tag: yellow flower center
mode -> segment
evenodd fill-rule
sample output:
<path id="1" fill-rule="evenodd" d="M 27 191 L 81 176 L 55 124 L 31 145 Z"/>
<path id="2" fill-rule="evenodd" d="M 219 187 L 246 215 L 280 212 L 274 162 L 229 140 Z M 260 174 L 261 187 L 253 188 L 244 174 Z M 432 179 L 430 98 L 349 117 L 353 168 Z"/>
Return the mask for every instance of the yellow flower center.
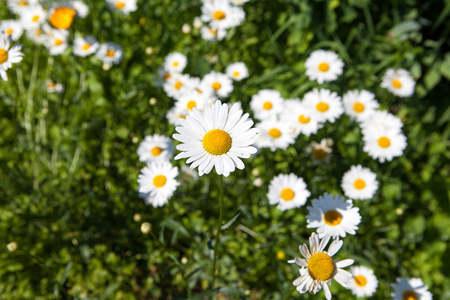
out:
<path id="1" fill-rule="evenodd" d="M 171 78 L 171 74 L 170 73 L 166 73 L 163 77 L 164 82 L 165 81 L 170 78 Z"/>
<path id="2" fill-rule="evenodd" d="M 6 34 L 8 35 L 12 35 L 13 31 L 14 30 L 9 28 L 6 30 Z"/>
<path id="3" fill-rule="evenodd" d="M 195 106 L 196 108 L 196 102 L 192 100 L 190 100 L 187 104 L 187 109 L 190 110 L 192 110 Z"/>
<path id="4" fill-rule="evenodd" d="M 319 65 L 318 67 L 319 71 L 324 72 L 328 71 L 329 69 L 329 64 L 328 64 L 324 62 L 320 64 Z"/>
<path id="5" fill-rule="evenodd" d="M 340 224 L 342 219 L 342 215 L 338 212 L 335 210 L 330 210 L 324 213 L 324 220 L 327 225 L 331 226 L 335 226 Z"/>
<path id="6" fill-rule="evenodd" d="M 322 281 L 326 281 L 332 278 L 335 271 L 335 264 L 330 256 L 322 252 L 320 252 L 312 255 L 308 260 L 308 271 L 310 276 L 315 280 Z"/>
<path id="7" fill-rule="evenodd" d="M 353 106 L 354 110 L 359 113 L 363 112 L 365 108 L 364 104 L 363 104 L 359 102 L 355 102 Z"/>
<path id="8" fill-rule="evenodd" d="M 263 104 L 263 108 L 266 110 L 268 110 L 272 109 L 273 106 L 271 102 L 269 101 L 268 101 Z"/>
<path id="9" fill-rule="evenodd" d="M 215 35 L 216 33 L 217 35 L 218 30 L 215 30 L 211 28 L 209 28 L 209 31 L 210 33 Z"/>
<path id="10" fill-rule="evenodd" d="M 396 88 L 398 89 L 402 87 L 402 84 L 399 80 L 395 79 L 393 80 L 392 81 L 392 85 Z"/>
<path id="11" fill-rule="evenodd" d="M 212 85 L 213 89 L 216 91 L 220 89 L 221 88 L 221 84 L 218 82 L 214 82 Z"/>
<path id="12" fill-rule="evenodd" d="M 173 66 L 176 67 L 180 64 L 177 62 L 173 62 Z"/>
<path id="13" fill-rule="evenodd" d="M 286 257 L 286 256 L 285 252 L 281 251 L 278 251 L 277 254 L 276 253 L 278 259 L 280 260 L 284 260 Z"/>
<path id="14" fill-rule="evenodd" d="M 324 149 L 320 148 L 316 148 L 315 150 L 314 148 L 313 155 L 316 160 L 324 160 L 327 154 L 327 153 Z"/>
<path id="15" fill-rule="evenodd" d="M 151 150 L 151 154 L 154 156 L 158 156 L 162 153 L 163 149 L 159 147 L 155 147 Z"/>
<path id="16" fill-rule="evenodd" d="M 54 42 L 55 46 L 59 46 L 64 42 L 60 39 L 56 39 Z"/>
<path id="17" fill-rule="evenodd" d="M 27 6 L 28 5 L 28 1 L 19 1 L 19 3 L 17 3 L 21 6 Z"/>
<path id="18" fill-rule="evenodd" d="M 82 48 L 85 52 L 86 51 L 92 46 L 88 43 L 85 43 Z"/>
<path id="19" fill-rule="evenodd" d="M 115 55 L 115 51 L 111 49 L 112 50 L 108 50 L 106 54 L 106 56 L 111 57 L 113 57 Z"/>
<path id="20" fill-rule="evenodd" d="M 4 49 L 0 49 L 0 65 L 7 61 L 8 59 L 8 51 L 7 51 Z"/>
<path id="21" fill-rule="evenodd" d="M 73 9 L 66 7 L 59 7 L 61 8 L 56 8 L 55 10 L 49 19 L 49 21 L 55 28 L 62 29 L 66 29 L 70 27 L 76 14 L 76 13 Z"/>
<path id="22" fill-rule="evenodd" d="M 205 150 L 209 153 L 213 155 L 221 155 L 227 153 L 230 149 L 232 145 L 232 140 L 229 134 L 223 130 L 218 129 L 214 129 L 209 131 L 204 135 L 202 143 Z"/>
<path id="23" fill-rule="evenodd" d="M 391 143 L 389 139 L 390 138 L 384 137 L 380 137 L 378 140 L 378 145 L 383 148 L 387 148 L 389 147 Z"/>
<path id="24" fill-rule="evenodd" d="M 224 12 L 219 10 L 217 12 L 216 10 L 213 14 L 213 18 L 216 20 L 220 20 L 219 21 L 224 19 L 226 17 Z"/>
<path id="25" fill-rule="evenodd" d="M 177 81 L 174 85 L 175 89 L 179 90 L 181 88 L 183 84 L 181 81 Z"/>
<path id="26" fill-rule="evenodd" d="M 300 115 L 298 119 L 299 122 L 303 124 L 308 124 L 310 121 L 310 117 L 305 117 L 304 115 Z"/>
<path id="27" fill-rule="evenodd" d="M 117 1 L 115 5 L 117 9 L 121 9 L 125 7 L 125 3 L 121 1 L 118 2 Z"/>
<path id="28" fill-rule="evenodd" d="M 276 128 L 273 128 L 269 130 L 268 133 L 271 137 L 275 138 L 279 138 L 282 134 L 280 130 Z"/>
<path id="29" fill-rule="evenodd" d="M 55 83 L 51 82 L 49 83 L 47 83 L 46 86 L 47 88 L 51 89 L 55 87 L 57 85 Z"/>
<path id="30" fill-rule="evenodd" d="M 287 201 L 291 201 L 295 196 L 295 194 L 293 190 L 289 188 L 286 188 L 281 191 L 281 195 L 280 195 L 283 200 Z"/>
<path id="31" fill-rule="evenodd" d="M 316 109 L 321 112 L 325 112 L 329 109 L 329 105 L 327 103 L 323 102 L 319 102 L 316 106 Z"/>
<path id="32" fill-rule="evenodd" d="M 235 71 L 234 73 L 233 71 L 233 76 L 236 77 L 237 77 L 241 74 L 237 71 Z"/>
<path id="33" fill-rule="evenodd" d="M 356 179 L 354 182 L 354 187 L 359 190 L 365 189 L 364 188 L 366 185 L 364 180 L 360 179 Z"/>
<path id="34" fill-rule="evenodd" d="M 363 287 L 366 286 L 367 282 L 367 280 L 364 276 L 360 275 L 356 276 L 355 276 L 354 280 L 356 285 L 359 287 Z"/>
<path id="35" fill-rule="evenodd" d="M 417 294 L 414 291 L 408 290 L 403 293 L 403 300 L 417 300 L 418 298 Z"/>
<path id="36" fill-rule="evenodd" d="M 33 15 L 32 22 L 37 22 L 39 20 L 39 16 L 38 15 L 35 15 L 34 17 Z"/>
<path id="37" fill-rule="evenodd" d="M 163 187 L 166 183 L 167 182 L 167 178 L 163 175 L 158 175 L 154 177 L 153 182 L 154 186 L 158 188 L 159 188 Z"/>

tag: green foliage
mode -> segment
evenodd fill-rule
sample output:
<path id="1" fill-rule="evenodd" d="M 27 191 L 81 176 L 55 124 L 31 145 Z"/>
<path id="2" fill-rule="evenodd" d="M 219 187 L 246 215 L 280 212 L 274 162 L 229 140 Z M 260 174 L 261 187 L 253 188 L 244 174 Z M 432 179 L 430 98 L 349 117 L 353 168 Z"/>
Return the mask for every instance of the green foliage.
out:
<path id="1" fill-rule="evenodd" d="M 219 293 L 225 299 L 281 299 L 288 296 L 298 299 L 315 299 L 314 295 L 293 293 L 292 284 L 299 271 L 285 261 L 299 255 L 298 245 L 305 242 L 313 230 L 306 229 L 306 207 L 282 212 L 269 205 L 266 195 L 269 181 L 280 173 L 293 172 L 303 178 L 312 194 L 308 202 L 326 192 L 342 194 L 339 181 L 351 165 L 361 164 L 376 172 L 381 186 L 373 200 L 354 202 L 360 209 L 362 222 L 356 235 L 347 237 L 338 258 L 353 258 L 357 264 L 373 268 L 380 282 L 374 299 L 389 299 L 392 284 L 397 277 L 421 277 L 436 299 L 450 299 L 449 243 L 450 234 L 449 95 L 450 65 L 449 30 L 450 1 L 358 1 L 254 0 L 244 5 L 247 17 L 243 25 L 229 31 L 224 41 L 213 44 L 202 40 L 197 28 L 190 34 L 182 34 L 181 26 L 200 15 L 200 1 L 139 1 L 139 10 L 126 16 L 109 11 L 103 1 L 87 0 L 91 12 L 86 19 L 76 19 L 70 30 L 72 36 L 92 34 L 102 42 L 110 40 L 122 45 L 126 53 L 121 64 L 105 71 L 98 59 L 76 57 L 68 49 L 62 56 L 50 57 L 46 49 L 22 37 L 24 60 L 8 71 L 9 81 L 0 84 L 0 244 L 17 243 L 19 249 L 10 253 L 5 246 L 0 252 L 0 294 L 2 299 L 199 299 Z M 217 291 L 207 288 L 211 280 L 212 242 L 218 214 L 218 179 L 212 173 L 197 180 L 187 177 L 180 178 L 182 183 L 167 205 L 161 208 L 147 207 L 137 194 L 137 178 L 142 166 L 135 151 L 145 135 L 157 133 L 170 136 L 175 129 L 165 121 L 165 113 L 174 104 L 155 83 L 165 55 L 174 51 L 184 52 L 189 60 L 187 72 L 194 76 L 202 76 L 212 70 L 223 71 L 230 62 L 244 61 L 252 76 L 236 86 L 229 102 L 240 101 L 247 112 L 251 95 L 264 88 L 278 89 L 285 98 L 299 97 L 318 85 L 306 78 L 304 62 L 311 52 L 321 48 L 336 51 L 346 64 L 344 74 L 336 81 L 323 85 L 341 94 L 351 89 L 368 89 L 376 94 L 382 108 L 402 118 L 408 145 L 403 156 L 384 163 L 376 162 L 362 152 L 361 132 L 356 124 L 344 116 L 312 137 L 301 137 L 286 151 L 271 152 L 266 149 L 245 162 L 246 168 L 225 178 L 225 221 L 220 235 Z M 380 87 L 381 77 L 391 67 L 409 69 L 417 82 L 416 93 L 412 98 L 399 99 Z M 335 142 L 330 164 L 314 165 L 305 146 L 323 138 L 332 138 Z M 67 86 L 63 94 L 48 94 L 43 86 L 48 77 Z M 336 299 L 349 299 L 352 294 L 336 283 L 330 288 Z M 0 7 L 0 19 L 13 18 L 2 1 Z M 152 224 L 151 233 L 145 235 L 139 230 L 144 221 Z M 264 182 L 260 188 L 251 183 L 258 177 Z M 218 59 L 215 64 L 208 63 L 215 54 Z M 150 105 L 149 98 L 156 98 L 156 105 Z"/>

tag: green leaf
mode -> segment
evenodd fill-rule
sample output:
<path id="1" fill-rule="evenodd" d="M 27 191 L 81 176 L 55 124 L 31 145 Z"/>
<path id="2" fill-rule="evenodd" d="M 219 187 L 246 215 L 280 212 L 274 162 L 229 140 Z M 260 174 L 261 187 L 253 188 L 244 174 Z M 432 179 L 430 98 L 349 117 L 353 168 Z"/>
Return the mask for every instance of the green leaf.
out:
<path id="1" fill-rule="evenodd" d="M 230 220 L 223 225 L 221 226 L 221 230 L 225 230 L 229 228 L 238 218 L 241 212 L 241 211 L 242 210 L 238 209 L 235 214 L 234 214 Z"/>

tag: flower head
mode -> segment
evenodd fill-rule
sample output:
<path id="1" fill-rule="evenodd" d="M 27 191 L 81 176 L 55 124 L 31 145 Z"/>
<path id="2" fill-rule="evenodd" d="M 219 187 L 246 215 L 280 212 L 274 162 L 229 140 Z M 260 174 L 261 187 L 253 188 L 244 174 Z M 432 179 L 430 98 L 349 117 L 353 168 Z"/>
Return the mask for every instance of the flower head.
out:
<path id="1" fill-rule="evenodd" d="M 318 83 L 321 84 L 326 81 L 331 81 L 336 80 L 338 76 L 342 74 L 344 65 L 343 61 L 339 57 L 335 52 L 322 50 L 317 50 L 311 53 L 311 54 L 305 62 L 305 66 L 307 69 L 306 73 L 310 80 L 317 80 Z"/>
<path id="2" fill-rule="evenodd" d="M 386 88 L 394 94 L 400 97 L 409 97 L 413 95 L 415 86 L 415 82 L 414 80 L 407 70 L 401 69 L 388 69 L 384 75 L 382 80 L 381 87 Z"/>
<path id="3" fill-rule="evenodd" d="M 396 283 L 391 284 L 394 291 L 391 295 L 394 300 L 432 300 L 432 294 L 428 290 L 428 286 L 424 285 L 423 281 L 419 278 L 398 278 Z"/>
<path id="4" fill-rule="evenodd" d="M 361 297 L 368 297 L 372 296 L 375 292 L 378 286 L 378 281 L 372 270 L 366 267 L 362 266 L 352 266 L 349 271 L 353 276 L 349 282 L 347 286 L 352 292 L 352 294 Z"/>
<path id="5" fill-rule="evenodd" d="M 12 64 L 20 62 L 22 60 L 24 53 L 20 52 L 22 45 L 16 45 L 10 48 L 10 39 L 6 33 L 0 32 L 0 75 L 4 81 L 7 81 L 7 77 L 6 70 L 12 67 Z"/>
<path id="6" fill-rule="evenodd" d="M 376 174 L 372 172 L 368 168 L 364 168 L 360 165 L 352 166 L 350 170 L 345 173 L 342 179 L 342 187 L 346 196 L 353 199 L 358 199 L 362 200 L 371 199 L 374 195 L 378 188 L 378 182 L 376 179 Z"/>
<path id="7" fill-rule="evenodd" d="M 311 193 L 306 189 L 306 185 L 302 178 L 300 178 L 292 173 L 290 174 L 281 174 L 273 178 L 269 186 L 269 191 L 267 195 L 269 199 L 269 203 L 273 205 L 278 203 L 277 208 L 283 211 L 289 209 L 303 206 L 306 202 Z"/>
<path id="8" fill-rule="evenodd" d="M 178 168 L 172 166 L 171 162 L 154 162 L 141 170 L 141 173 L 138 178 L 140 196 L 144 199 L 147 204 L 151 204 L 155 207 L 163 206 L 173 194 L 179 184 L 175 178 L 178 174 Z"/>

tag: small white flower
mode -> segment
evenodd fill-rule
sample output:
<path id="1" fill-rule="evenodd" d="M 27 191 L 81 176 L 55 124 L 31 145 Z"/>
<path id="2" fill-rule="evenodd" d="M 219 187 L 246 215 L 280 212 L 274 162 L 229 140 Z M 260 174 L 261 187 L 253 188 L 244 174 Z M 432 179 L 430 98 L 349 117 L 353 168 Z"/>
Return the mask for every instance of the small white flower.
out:
<path id="1" fill-rule="evenodd" d="M 250 106 L 254 114 L 255 118 L 260 119 L 258 120 L 263 120 L 275 117 L 283 111 L 283 104 L 284 102 L 279 91 L 274 90 L 264 89 L 258 92 L 257 94 L 253 95 L 250 102 Z"/>
<path id="2" fill-rule="evenodd" d="M 267 196 L 269 200 L 269 204 L 273 205 L 277 204 L 277 208 L 283 211 L 289 209 L 303 206 L 306 203 L 307 199 L 311 194 L 307 189 L 304 180 L 292 173 L 288 174 L 281 174 L 277 176 L 272 179 L 269 186 L 269 190 Z"/>
<path id="3" fill-rule="evenodd" d="M 294 131 L 294 135 L 298 136 L 300 134 L 307 136 L 317 133 L 318 129 L 323 128 L 323 123 L 318 121 L 317 117 L 299 101 L 292 101 L 288 107 L 287 106 L 283 114 L 286 117 L 282 119 L 285 119 L 291 125 Z"/>
<path id="4" fill-rule="evenodd" d="M 137 10 L 137 6 L 136 4 L 137 0 L 106 0 L 107 5 L 110 9 L 121 12 L 122 13 L 126 15 L 132 12 Z"/>
<path id="5" fill-rule="evenodd" d="M 211 95 L 215 95 L 220 98 L 228 97 L 233 90 L 233 84 L 230 78 L 224 74 L 218 72 L 212 71 L 204 76 L 200 84 L 200 90 L 205 93 Z"/>
<path id="6" fill-rule="evenodd" d="M 341 99 L 336 92 L 332 92 L 327 89 L 313 89 L 313 91 L 309 92 L 304 95 L 303 104 L 306 108 L 310 110 L 317 118 L 320 122 L 324 122 L 328 121 L 334 123 L 337 118 L 343 113 L 343 108 L 342 104 Z"/>
<path id="7" fill-rule="evenodd" d="M 201 35 L 201 37 L 205 40 L 212 42 L 216 41 L 220 41 L 224 39 L 227 33 L 226 29 L 218 29 L 208 26 L 203 26 L 200 31 Z"/>
<path id="8" fill-rule="evenodd" d="M 169 54 L 165 57 L 164 64 L 164 69 L 169 73 L 180 73 L 183 71 L 187 64 L 187 59 L 185 55 L 181 53 L 177 52 L 174 52 Z"/>
<path id="9" fill-rule="evenodd" d="M 173 144 L 170 138 L 157 134 L 150 136 L 145 136 L 144 141 L 141 142 L 137 150 L 139 156 L 139 160 L 148 164 L 152 162 L 163 161 L 169 161 L 173 154 Z"/>
<path id="10" fill-rule="evenodd" d="M 185 93 L 176 101 L 175 106 L 181 110 L 179 111 L 185 111 L 185 115 L 192 111 L 193 108 L 195 107 L 200 110 L 203 110 L 205 105 L 209 104 L 211 103 L 213 98 L 210 97 L 204 93 L 199 93 L 196 91 L 190 91 Z"/>
<path id="11" fill-rule="evenodd" d="M 7 0 L 6 3 L 8 7 L 13 13 L 21 15 L 21 14 L 29 8 L 33 6 L 38 4 L 38 0 Z"/>
<path id="12" fill-rule="evenodd" d="M 10 69 L 13 63 L 17 63 L 22 60 L 24 53 L 20 52 L 22 45 L 16 45 L 10 48 L 10 42 L 8 36 L 4 33 L 0 32 L 0 75 L 4 81 L 8 80 L 6 70 Z"/>
<path id="13" fill-rule="evenodd" d="M 400 97 L 409 97 L 414 94 L 415 84 L 414 80 L 407 70 L 401 69 L 388 69 L 382 79 L 381 87 L 386 88 L 394 94 Z"/>
<path id="14" fill-rule="evenodd" d="M 178 99 L 187 93 L 192 91 L 194 90 L 193 86 L 192 81 L 189 75 L 185 74 L 173 73 L 170 78 L 169 78 L 164 82 L 163 87 L 164 90 L 169 97 L 174 97 L 172 98 Z"/>
<path id="15" fill-rule="evenodd" d="M 47 15 L 46 17 L 47 14 L 43 7 L 39 5 L 32 5 L 34 6 L 30 6 L 23 10 L 20 20 L 21 24 L 24 29 L 35 29 L 39 28 L 40 25 L 45 22 Z"/>
<path id="16" fill-rule="evenodd" d="M 372 296 L 375 292 L 378 286 L 378 281 L 372 270 L 366 267 L 362 266 L 355 266 L 348 269 L 353 276 L 351 280 L 347 283 L 347 288 L 351 290 L 353 295 L 355 295 L 358 297 L 368 297 Z"/>
<path id="17" fill-rule="evenodd" d="M 236 81 L 240 81 L 245 78 L 249 76 L 248 70 L 246 66 L 243 62 L 237 62 L 231 64 L 227 66 L 226 70 L 226 74 L 232 79 Z"/>
<path id="18" fill-rule="evenodd" d="M 307 207 L 309 213 L 307 216 L 307 228 L 316 228 L 320 238 L 329 235 L 336 237 L 338 236 L 345 237 L 347 233 L 354 235 L 358 229 L 358 225 L 361 221 L 361 217 L 359 213 L 359 208 L 352 206 L 352 200 L 348 200 L 346 201 L 344 197 L 336 196 L 326 193 L 324 195 L 312 200 L 312 206 Z"/>
<path id="19" fill-rule="evenodd" d="M 363 138 L 364 144 L 363 151 L 369 154 L 373 159 L 377 159 L 381 162 L 384 162 L 386 160 L 391 161 L 395 157 L 401 156 L 403 152 L 407 145 L 406 138 L 402 133 L 397 130 L 391 130 L 379 131 L 379 128 L 375 127 L 376 128 L 367 128 L 364 132 Z"/>
<path id="20" fill-rule="evenodd" d="M 343 100 L 345 111 L 351 118 L 359 122 L 366 120 L 379 106 L 374 94 L 365 90 L 357 91 L 359 90 L 352 90 L 344 94 Z"/>
<path id="21" fill-rule="evenodd" d="M 393 298 L 393 300 L 431 300 L 433 296 L 428 290 L 428 286 L 424 285 L 423 281 L 419 278 L 398 278 L 396 283 L 391 284 L 394 291 L 391 295 Z"/>
<path id="22" fill-rule="evenodd" d="M 99 44 L 97 40 L 92 36 L 88 36 L 84 37 L 76 37 L 73 43 L 73 50 L 74 54 L 81 57 L 85 57 L 89 55 L 94 54 L 97 50 L 99 46 Z"/>
<path id="23" fill-rule="evenodd" d="M 60 83 L 54 83 L 52 80 L 48 79 L 45 84 L 46 91 L 49 93 L 62 93 L 64 90 L 64 85 Z"/>
<path id="24" fill-rule="evenodd" d="M 313 160 L 313 165 L 317 165 L 321 163 L 329 163 L 332 150 L 331 146 L 333 145 L 333 141 L 330 139 L 323 139 L 318 143 L 314 141 L 309 145 L 307 146 L 305 150 L 310 153 L 312 154 Z"/>
<path id="25" fill-rule="evenodd" d="M 342 74 L 344 65 L 343 61 L 339 57 L 335 52 L 322 50 L 313 51 L 305 62 L 306 72 L 310 80 L 317 80 L 318 83 L 321 84 L 326 81 L 331 81 L 336 80 L 338 76 Z"/>
<path id="26" fill-rule="evenodd" d="M 18 20 L 13 20 L 12 19 L 8 20 L 0 21 L 0 32 L 2 32 L 2 31 L 14 41 L 16 41 L 22 36 L 23 32 L 23 28 L 21 24 Z"/>
<path id="27" fill-rule="evenodd" d="M 68 33 L 66 30 L 54 29 L 53 29 L 50 34 L 47 34 L 47 38 L 45 42 L 45 46 L 49 49 L 49 54 L 52 55 L 59 55 L 63 53 L 68 46 L 68 42 L 67 41 L 68 37 Z"/>
<path id="28" fill-rule="evenodd" d="M 182 32 L 185 34 L 189 34 L 191 32 L 192 28 L 189 24 L 183 24 L 182 28 Z"/>
<path id="29" fill-rule="evenodd" d="M 289 125 L 289 123 L 278 120 L 276 118 L 272 118 L 263 121 L 255 126 L 260 129 L 260 133 L 256 140 L 256 146 L 259 148 L 269 148 L 273 153 L 277 149 L 281 149 L 286 150 L 290 144 L 295 143 L 294 134 Z"/>
<path id="30" fill-rule="evenodd" d="M 237 26 L 241 24 L 245 18 L 245 13 L 242 8 L 233 6 L 231 6 L 229 2 L 224 0 L 219 0 L 212 2 L 204 2 L 201 8 L 202 12 L 201 20 L 205 22 L 209 22 L 212 28 L 221 29 L 226 29 Z"/>
<path id="31" fill-rule="evenodd" d="M 80 18 L 84 18 L 88 15 L 89 11 L 89 7 L 82 1 L 76 0 L 77 1 L 72 1 L 70 2 L 72 6 L 75 10 L 77 14 Z"/>
<path id="32" fill-rule="evenodd" d="M 123 50 L 121 46 L 113 42 L 107 42 L 100 45 L 98 50 L 96 54 L 96 57 L 100 59 L 103 63 L 111 65 L 112 64 L 119 64 L 122 60 L 124 55 Z"/>
<path id="33" fill-rule="evenodd" d="M 371 115 L 360 124 L 363 134 L 367 135 L 367 132 L 375 130 L 381 132 L 388 131 L 401 132 L 401 129 L 403 126 L 401 119 L 394 115 L 386 111 L 374 111 Z"/>
<path id="34" fill-rule="evenodd" d="M 352 166 L 349 171 L 344 174 L 341 185 L 344 191 L 345 196 L 352 199 L 358 199 L 362 200 L 371 199 L 374 195 L 378 188 L 378 182 L 376 179 L 376 174 L 372 172 L 368 168 L 364 168 L 360 165 Z"/>

